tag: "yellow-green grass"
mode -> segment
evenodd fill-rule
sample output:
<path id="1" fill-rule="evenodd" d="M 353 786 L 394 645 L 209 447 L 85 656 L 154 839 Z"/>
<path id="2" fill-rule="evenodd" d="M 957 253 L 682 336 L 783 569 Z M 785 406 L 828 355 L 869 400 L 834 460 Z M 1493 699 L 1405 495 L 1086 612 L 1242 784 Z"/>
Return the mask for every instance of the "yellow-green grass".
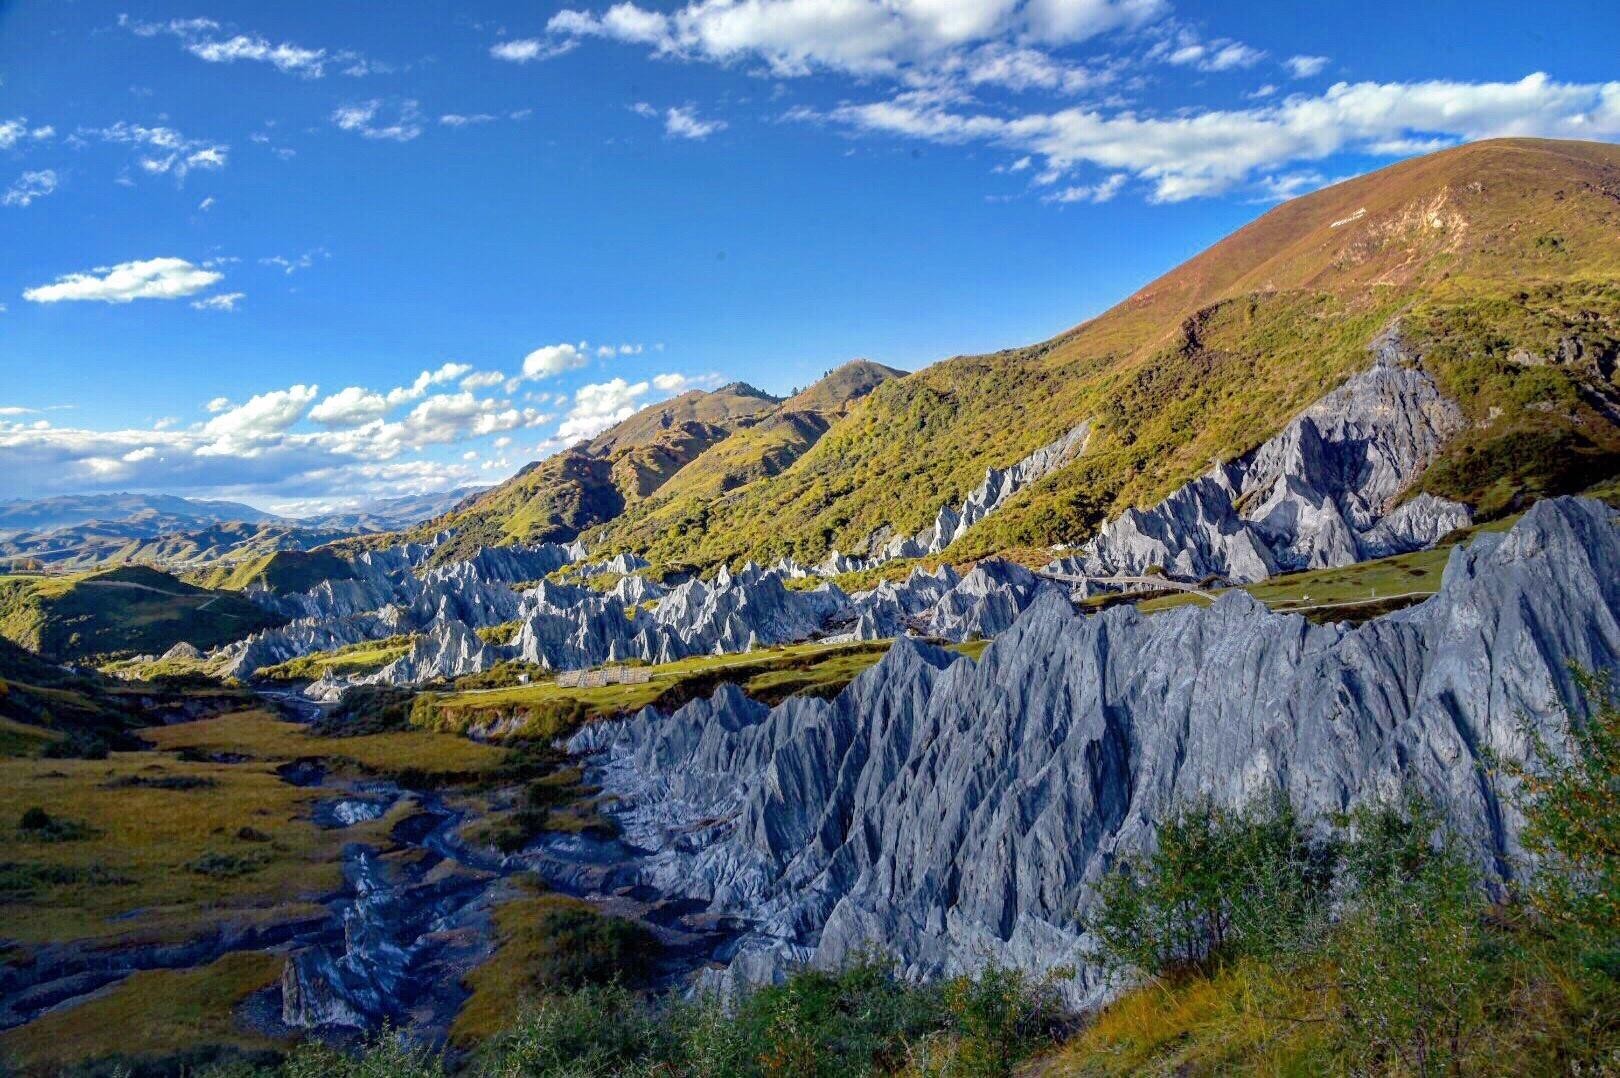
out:
<path id="1" fill-rule="evenodd" d="M 339 738 L 314 736 L 303 724 L 283 721 L 259 709 L 199 721 L 142 730 L 142 736 L 164 750 L 188 749 L 203 753 L 233 752 L 245 754 L 262 761 L 279 762 L 319 756 L 340 769 L 346 765 L 373 773 L 398 773 L 408 771 L 470 775 L 496 771 L 505 761 L 505 750 L 429 730 L 413 729 Z"/>
<path id="2" fill-rule="evenodd" d="M 70 1008 L 51 1012 L 0 1036 L 0 1055 L 16 1060 L 26 1074 L 47 1074 L 71 1063 L 115 1055 L 127 1058 L 162 1056 L 206 1045 L 223 1045 L 246 1049 L 275 1048 L 278 1043 L 238 1023 L 232 1011 L 250 995 L 274 983 L 281 973 L 283 957 L 260 951 L 228 954 L 208 966 L 182 971 L 156 970 L 136 972 L 106 992 Z"/>
<path id="3" fill-rule="evenodd" d="M 838 688 L 883 656 L 889 640 L 855 644 L 810 642 L 722 656 L 699 656 L 650 667 L 650 681 L 637 684 L 614 684 L 590 688 L 562 687 L 552 680 L 497 689 L 423 695 L 412 718 L 435 728 L 463 732 L 473 727 L 515 717 L 522 722 L 518 736 L 548 738 L 563 735 L 579 723 L 634 712 L 654 703 L 666 706 L 698 694 L 706 694 L 723 682 L 734 682 L 765 699 L 779 699 L 794 692 L 810 690 L 825 692 Z"/>
<path id="4" fill-rule="evenodd" d="M 335 675 L 353 675 L 371 673 L 408 654 L 416 636 L 405 634 L 372 641 L 362 641 L 331 650 L 316 652 L 256 671 L 256 676 L 266 679 L 287 681 L 316 680 L 328 673 Z"/>
<path id="5" fill-rule="evenodd" d="M 798 693 L 832 696 L 888 652 L 892 639 L 853 643 L 807 642 L 730 655 L 694 657 L 650 667 L 650 679 L 644 683 L 582 688 L 562 687 L 552 680 L 494 689 L 420 695 L 412 714 L 413 722 L 436 729 L 461 733 L 502 723 L 516 725 L 509 737 L 550 739 L 565 736 L 582 723 L 633 713 L 649 705 L 670 709 L 694 698 L 711 694 L 721 683 L 735 683 L 756 699 L 773 704 Z M 982 640 L 948 646 L 976 660 L 989 642 Z"/>
<path id="6" fill-rule="evenodd" d="M 468 1048 L 511 1027 L 527 1005 L 550 991 L 575 987 L 626 962 L 649 961 L 652 944 L 643 931 L 600 912 L 589 903 L 569 896 L 525 891 L 497 906 L 494 912 L 496 946 L 491 958 L 465 976 L 463 983 L 470 992 L 450 1030 L 451 1041 Z M 625 972 L 634 981 L 634 969 Z"/>
<path id="7" fill-rule="evenodd" d="M 1353 620 L 1419 601 L 1439 590 L 1444 569 L 1453 548 L 1482 533 L 1506 531 L 1522 517 L 1521 513 L 1498 518 L 1454 533 L 1447 542 L 1435 548 L 1333 568 L 1285 574 L 1240 588 L 1275 610 L 1303 612 L 1319 621 Z M 1158 596 L 1139 602 L 1138 610 L 1151 613 L 1193 603 L 1206 604 L 1227 589 L 1216 589 L 1207 595 L 1184 592 Z M 1591 497 L 1615 497 L 1614 484 L 1601 484 L 1582 492 Z M 1099 596 L 1091 605 L 1106 605 L 1114 599 Z"/>
<path id="8" fill-rule="evenodd" d="M 1354 617 L 1360 609 L 1384 607 L 1403 598 L 1418 601 L 1437 590 L 1452 547 L 1448 546 L 1336 568 L 1285 574 L 1257 584 L 1244 585 L 1240 588 L 1277 611 L 1301 611 L 1327 621 Z M 1147 614 L 1193 603 L 1208 604 L 1212 599 L 1204 594 L 1181 592 L 1143 600 L 1137 607 Z M 1217 589 L 1213 596 L 1229 589 Z"/>
<path id="9" fill-rule="evenodd" d="M 376 830 L 377 823 L 339 832 L 318 830 L 310 820 L 312 802 L 323 793 L 283 782 L 269 764 L 220 764 L 185 761 L 167 754 L 119 752 L 101 760 L 0 759 L 0 860 L 7 863 L 8 892 L 0 902 L 0 935 L 19 942 L 122 937 L 173 939 L 191 935 L 208 922 L 264 918 L 286 903 L 299 903 L 335 887 L 340 881 L 337 860 L 343 843 Z M 34 807 L 88 829 L 87 836 L 73 841 L 32 841 L 18 826 L 23 813 Z M 223 858 L 241 865 L 237 873 L 198 871 Z M 18 880 L 34 880 L 31 891 Z"/>
<path id="10" fill-rule="evenodd" d="M 1092 1024 L 1043 1065 L 1042 1074 L 1054 1076 L 1217 1075 L 1308 1075 L 1320 1073 L 1322 1026 L 1319 1022 L 1287 1022 L 1273 1016 L 1304 1010 L 1304 1005 L 1275 972 L 1256 963 L 1241 963 L 1212 975 L 1157 982 L 1131 991 L 1100 1013 Z"/>

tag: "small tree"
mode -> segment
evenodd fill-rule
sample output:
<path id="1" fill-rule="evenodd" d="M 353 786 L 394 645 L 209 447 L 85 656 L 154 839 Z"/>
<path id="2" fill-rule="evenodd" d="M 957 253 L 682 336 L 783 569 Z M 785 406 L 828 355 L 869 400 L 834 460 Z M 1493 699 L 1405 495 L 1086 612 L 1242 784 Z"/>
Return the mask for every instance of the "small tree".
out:
<path id="1" fill-rule="evenodd" d="M 1124 860 L 1100 885 L 1097 905 L 1086 926 L 1096 941 L 1097 959 L 1116 972 L 1156 973 L 1179 967 L 1203 967 L 1236 954 L 1271 953 L 1294 946 L 1320 923 L 1331 881 L 1332 846 L 1312 839 L 1285 798 L 1278 795 L 1233 812 L 1204 801 L 1182 811 L 1161 826 L 1156 850 L 1147 858 Z"/>
<path id="2" fill-rule="evenodd" d="M 1531 731 L 1533 766 L 1506 762 L 1502 768 L 1519 780 L 1519 805 L 1528 820 L 1521 840 L 1539 862 L 1529 898 L 1534 909 L 1554 928 L 1569 935 L 1587 955 L 1587 965 L 1620 980 L 1620 710 L 1608 675 L 1576 674 L 1587 699 L 1598 704 L 1589 720 L 1570 720 L 1570 753 L 1566 756 L 1554 752 L 1537 731 Z"/>
<path id="3" fill-rule="evenodd" d="M 1352 837 L 1344 848 L 1343 873 L 1346 892 L 1343 912 L 1325 947 L 1327 963 L 1339 999 L 1341 1043 L 1355 1070 L 1376 1073 L 1399 1066 L 1420 1074 L 1458 1071 L 1467 1045 L 1484 1020 L 1484 985 L 1490 966 L 1481 958 L 1483 905 L 1477 873 L 1423 802 L 1412 797 L 1401 807 L 1359 811 L 1351 820 Z"/>

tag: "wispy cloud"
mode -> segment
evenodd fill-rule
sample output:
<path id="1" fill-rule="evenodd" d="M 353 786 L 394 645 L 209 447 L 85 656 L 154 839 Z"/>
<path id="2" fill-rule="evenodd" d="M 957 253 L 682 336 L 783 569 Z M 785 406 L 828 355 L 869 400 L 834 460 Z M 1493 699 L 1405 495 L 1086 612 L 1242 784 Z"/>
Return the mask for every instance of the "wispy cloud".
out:
<path id="1" fill-rule="evenodd" d="M 224 278 L 222 273 L 197 266 L 182 258 L 164 257 L 129 262 L 59 277 L 55 282 L 25 290 L 22 297 L 34 303 L 51 303 L 69 301 L 92 301 L 112 303 L 127 303 L 137 299 L 174 299 L 187 297 L 203 291 Z"/>
<path id="2" fill-rule="evenodd" d="M 227 32 L 218 21 L 206 18 L 177 19 L 151 22 L 120 14 L 118 24 L 135 35 L 148 38 L 167 36 L 177 39 L 186 52 L 206 62 L 220 64 L 241 62 L 266 64 L 281 72 L 311 79 L 321 78 L 334 67 L 351 76 L 363 76 L 383 66 L 351 50 L 330 51 L 325 48 L 310 48 L 288 41 L 275 41 L 255 32 Z"/>
<path id="3" fill-rule="evenodd" d="M 423 133 L 423 120 L 418 101 L 407 99 L 389 108 L 378 98 L 341 106 L 333 112 L 331 119 L 340 129 L 357 133 L 366 139 L 406 142 L 416 139 Z"/>
<path id="4" fill-rule="evenodd" d="M 11 207 L 27 207 L 40 198 L 50 195 L 58 188 L 58 178 L 54 170 L 45 170 L 25 171 L 0 197 L 0 205 Z"/>

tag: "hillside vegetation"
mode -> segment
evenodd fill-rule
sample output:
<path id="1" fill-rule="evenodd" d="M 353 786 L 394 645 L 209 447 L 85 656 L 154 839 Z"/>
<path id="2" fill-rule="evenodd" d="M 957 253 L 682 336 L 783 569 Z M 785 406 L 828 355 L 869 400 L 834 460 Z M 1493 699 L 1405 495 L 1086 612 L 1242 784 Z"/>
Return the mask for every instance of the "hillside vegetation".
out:
<path id="1" fill-rule="evenodd" d="M 1085 456 L 1023 494 L 952 548 L 961 560 L 1012 546 L 1081 540 L 1126 506 L 1150 504 L 1211 465 L 1255 446 L 1350 374 L 1370 363 L 1369 341 L 1398 318 L 1408 344 L 1475 423 L 1421 480 L 1422 488 L 1471 501 L 1487 513 L 1506 511 L 1527 497 L 1579 488 L 1614 469 L 1619 448 L 1612 378 L 1620 335 L 1620 246 L 1620 146 L 1508 139 L 1471 145 L 1398 164 L 1282 205 L 1088 323 L 1036 346 L 946 361 L 878 387 L 788 469 L 707 497 L 650 504 L 598 530 L 608 549 L 636 548 L 658 563 L 710 564 L 787 555 L 813 561 L 831 548 L 859 552 L 870 533 L 885 525 L 914 532 L 979 483 L 987 466 L 1006 466 L 1086 418 L 1096 429 Z"/>
<path id="2" fill-rule="evenodd" d="M 0 576 L 0 636 L 57 661 L 162 653 L 182 641 L 205 651 L 276 623 L 276 618 L 236 593 L 199 587 L 148 567 L 128 566 L 72 576 Z"/>
<path id="3" fill-rule="evenodd" d="M 568 540 L 637 506 L 702 461 L 703 469 L 671 492 L 673 498 L 697 488 L 699 497 L 781 471 L 814 443 L 849 405 L 882 382 L 905 373 L 863 360 L 839 367 L 815 385 L 785 402 L 739 381 L 710 392 L 694 390 L 642 410 L 586 442 L 528 466 L 514 478 L 416 529 L 418 539 L 447 528 L 457 528 L 457 537 L 435 553 L 438 561 L 465 554 L 488 543 Z"/>

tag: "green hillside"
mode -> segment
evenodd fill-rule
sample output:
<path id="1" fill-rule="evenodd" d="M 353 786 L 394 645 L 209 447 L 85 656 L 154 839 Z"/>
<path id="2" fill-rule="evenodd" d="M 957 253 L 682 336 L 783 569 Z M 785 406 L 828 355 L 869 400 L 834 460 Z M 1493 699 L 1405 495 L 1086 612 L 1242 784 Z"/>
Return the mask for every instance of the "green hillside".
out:
<path id="1" fill-rule="evenodd" d="M 1620 343 L 1620 146 L 1502 139 L 1414 159 L 1283 204 L 1092 321 L 1037 346 L 946 361 L 878 387 L 781 473 L 632 515 L 602 530 L 609 549 L 636 548 L 657 563 L 705 564 L 789 555 L 814 561 L 832 547 L 854 551 L 881 525 L 912 532 L 926 526 L 942 503 L 962 498 L 991 466 L 1006 466 L 1084 419 L 1095 431 L 1086 455 L 1021 495 L 951 549 L 954 561 L 1017 546 L 1081 540 L 1126 506 L 1150 504 L 1218 460 L 1250 449 L 1369 360 L 1368 343 L 1396 319 L 1430 371 L 1474 422 L 1419 483 L 1422 488 L 1468 500 L 1488 514 L 1507 511 L 1528 497 L 1575 489 L 1614 471 L 1620 446 L 1612 375 Z"/>
<path id="2" fill-rule="evenodd" d="M 72 661 L 145 653 L 161 654 L 182 641 L 204 650 L 241 638 L 277 620 L 239 594 L 197 587 L 152 568 L 128 566 L 93 573 L 54 577 L 20 576 L 0 577 L 0 636 L 53 660 Z"/>
<path id="3" fill-rule="evenodd" d="M 492 543 L 531 541 L 567 541 L 590 528 L 618 518 L 657 494 L 664 503 L 698 489 L 698 497 L 781 471 L 813 444 L 853 402 L 901 372 L 864 360 L 839 367 L 813 386 L 785 402 L 744 383 L 733 383 L 711 392 L 692 391 L 639 411 L 591 440 L 530 465 L 512 479 L 420 527 L 412 534 L 420 538 L 450 527 L 458 530 L 455 539 L 435 552 L 435 560 L 447 560 Z M 687 483 L 674 483 L 700 462 L 704 468 Z"/>

